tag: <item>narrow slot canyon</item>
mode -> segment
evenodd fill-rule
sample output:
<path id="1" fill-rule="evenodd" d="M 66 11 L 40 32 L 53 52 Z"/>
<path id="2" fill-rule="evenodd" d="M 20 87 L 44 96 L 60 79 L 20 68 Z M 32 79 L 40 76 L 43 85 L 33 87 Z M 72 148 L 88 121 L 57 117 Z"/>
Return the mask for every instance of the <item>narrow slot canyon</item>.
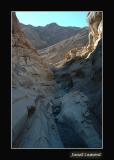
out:
<path id="1" fill-rule="evenodd" d="M 63 30 L 55 23 L 48 25 L 45 29 L 40 27 L 38 31 L 42 36 L 42 41 L 38 35 L 39 44 L 35 43 L 31 37 L 32 32 L 36 35 L 37 29 L 20 23 L 16 16 L 15 12 L 12 12 L 12 147 L 15 148 L 84 148 L 102 148 L 102 73 L 102 48 L 103 16 L 101 11 L 96 11 L 88 13 L 87 18 L 89 26 L 84 28 L 72 28 Z M 54 28 L 54 33 L 57 37 L 57 33 L 55 31 L 58 27 L 60 31 L 64 33 L 63 36 L 53 40 L 53 42 L 49 39 L 45 39 L 46 35 L 48 37 L 50 33 L 50 26 L 52 31 Z"/>

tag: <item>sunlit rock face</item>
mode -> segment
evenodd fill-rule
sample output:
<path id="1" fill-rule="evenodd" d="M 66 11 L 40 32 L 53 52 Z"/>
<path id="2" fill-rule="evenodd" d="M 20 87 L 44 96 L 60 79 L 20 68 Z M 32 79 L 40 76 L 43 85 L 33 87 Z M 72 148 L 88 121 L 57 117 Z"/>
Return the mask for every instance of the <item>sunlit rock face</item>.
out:
<path id="1" fill-rule="evenodd" d="M 87 47 L 94 47 L 94 49 L 97 45 L 98 41 L 102 38 L 103 26 L 102 12 L 97 11 L 95 12 L 94 10 L 93 12 L 89 12 L 87 19 L 88 19 L 89 25 L 89 30 L 90 28 L 89 35 L 89 46 Z"/>

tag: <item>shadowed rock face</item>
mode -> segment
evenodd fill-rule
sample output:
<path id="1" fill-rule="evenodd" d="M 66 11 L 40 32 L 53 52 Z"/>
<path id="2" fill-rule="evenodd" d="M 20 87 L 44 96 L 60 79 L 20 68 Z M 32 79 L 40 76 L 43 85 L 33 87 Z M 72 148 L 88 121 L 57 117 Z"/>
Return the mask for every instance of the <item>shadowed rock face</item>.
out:
<path id="1" fill-rule="evenodd" d="M 63 127 L 63 131 L 60 131 L 61 137 L 65 137 L 63 139 L 63 143 L 65 143 L 67 147 L 68 145 L 69 147 L 69 141 L 67 137 L 69 137 L 69 131 L 70 132 L 76 135 L 80 135 L 80 136 L 82 140 L 78 146 L 78 148 L 82 146 L 81 142 L 84 141 L 83 145 L 87 147 L 93 148 L 96 147 L 100 148 L 102 145 L 102 92 L 102 41 L 100 41 L 96 49 L 95 50 L 88 59 L 84 59 L 80 61 L 80 60 L 76 62 L 76 61 L 67 66 L 67 64 L 61 69 L 57 70 L 55 73 L 56 81 L 60 83 L 59 85 L 61 90 L 64 90 L 61 86 L 63 83 L 66 84 L 66 90 L 69 86 L 70 85 L 61 80 L 61 76 L 62 77 L 67 73 L 72 81 L 72 87 L 68 90 L 64 92 L 63 92 L 61 100 L 62 102 L 61 111 L 58 115 L 57 118 L 57 122 L 60 130 L 62 130 L 62 126 Z M 68 132 L 64 132 L 64 125 L 69 127 L 67 128 Z M 74 147 L 77 147 L 78 142 L 77 140 L 77 143 L 73 144 Z M 70 131 L 74 129 L 76 131 Z M 89 136 L 90 137 L 91 140 L 89 140 Z M 91 139 L 93 137 L 95 139 Z M 76 141 L 77 139 L 74 138 Z M 76 93 L 74 92 L 77 91 Z"/>
<path id="2" fill-rule="evenodd" d="M 98 16 L 103 16 L 97 12 L 96 17 L 91 15 L 91 19 L 94 18 L 93 23 L 89 23 L 89 27 L 93 28 L 97 26 L 96 30 L 98 35 L 94 40 L 94 28 L 89 37 L 88 29 L 81 30 L 77 36 L 69 38 L 69 39 L 48 48 L 46 50 L 40 51 L 40 54 L 44 53 L 44 57 L 39 55 L 26 38 L 19 25 L 14 12 L 12 16 L 13 21 L 12 36 L 12 96 L 13 136 L 13 146 L 23 148 L 64 148 L 102 148 L 102 38 L 101 38 L 102 29 L 101 25 L 102 17 L 99 21 Z M 53 62 L 51 67 L 44 62 Z M 52 29 L 58 27 L 56 24 L 52 24 Z M 30 111 L 32 105 L 34 108 L 34 112 Z M 66 59 L 65 53 L 71 57 Z M 45 52 L 49 51 L 49 55 Z M 27 113 L 27 105 L 29 110 Z M 53 65 L 56 63 L 57 61 L 57 65 Z M 101 31 L 99 32 L 99 27 Z"/>
<path id="3" fill-rule="evenodd" d="M 73 86 L 73 82 L 71 77 L 70 74 L 66 74 L 68 73 L 61 75 L 59 75 L 61 76 L 57 78 L 56 81 L 59 85 L 60 88 L 66 92 L 68 92 Z"/>

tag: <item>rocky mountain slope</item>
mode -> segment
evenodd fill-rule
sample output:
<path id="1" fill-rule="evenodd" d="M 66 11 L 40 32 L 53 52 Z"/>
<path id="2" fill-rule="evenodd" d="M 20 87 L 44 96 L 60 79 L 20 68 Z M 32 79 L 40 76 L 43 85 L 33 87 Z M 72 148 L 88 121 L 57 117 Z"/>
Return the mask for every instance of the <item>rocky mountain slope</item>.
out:
<path id="1" fill-rule="evenodd" d="M 77 34 L 80 29 L 79 27 L 67 27 L 59 26 L 59 25 L 55 23 L 50 23 L 52 24 L 49 24 L 43 27 L 44 26 L 41 26 L 35 27 L 31 25 L 27 25 L 21 24 L 20 23 L 22 31 L 24 32 L 26 36 L 30 41 L 35 48 L 39 50 L 40 49 L 48 47 L 58 42 L 66 39 Z"/>
<path id="2" fill-rule="evenodd" d="M 87 29 L 82 30 L 78 35 L 55 45 L 56 49 L 52 51 L 53 46 L 38 52 L 34 49 L 21 30 L 19 23 L 14 13 L 13 12 L 12 35 L 12 137 L 13 147 L 22 148 L 102 148 L 102 38 L 103 26 L 102 19 L 103 21 L 102 12 L 91 12 L 88 14 L 89 30 L 89 34 Z M 62 42 L 63 46 L 59 47 Z M 42 51 L 43 56 L 40 56 Z M 52 65 L 48 64 L 52 62 Z"/>
<path id="3" fill-rule="evenodd" d="M 71 37 L 56 44 L 41 50 L 39 50 L 39 54 L 41 55 L 43 59 L 46 59 L 47 63 L 50 63 L 54 65 L 56 63 L 60 63 L 60 61 L 64 60 L 66 52 L 67 52 L 72 49 L 74 48 L 81 47 L 87 44 L 88 40 L 88 27 L 84 27 L 86 28 L 80 29 L 80 30 L 76 35 Z"/>

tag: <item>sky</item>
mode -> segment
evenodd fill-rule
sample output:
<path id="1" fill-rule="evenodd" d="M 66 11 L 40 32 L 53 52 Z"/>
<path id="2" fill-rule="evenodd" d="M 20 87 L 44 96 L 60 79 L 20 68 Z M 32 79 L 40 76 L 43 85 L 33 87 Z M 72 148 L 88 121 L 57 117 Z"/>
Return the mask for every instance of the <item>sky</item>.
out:
<path id="1" fill-rule="evenodd" d="M 68 26 L 83 27 L 88 26 L 87 20 L 86 18 L 88 11 L 34 11 L 36 12 L 30 11 L 16 11 L 17 18 L 18 18 L 20 22 L 27 25 L 30 24 L 37 27 L 38 26 L 44 26 L 51 23 L 56 23 L 61 26 Z"/>

